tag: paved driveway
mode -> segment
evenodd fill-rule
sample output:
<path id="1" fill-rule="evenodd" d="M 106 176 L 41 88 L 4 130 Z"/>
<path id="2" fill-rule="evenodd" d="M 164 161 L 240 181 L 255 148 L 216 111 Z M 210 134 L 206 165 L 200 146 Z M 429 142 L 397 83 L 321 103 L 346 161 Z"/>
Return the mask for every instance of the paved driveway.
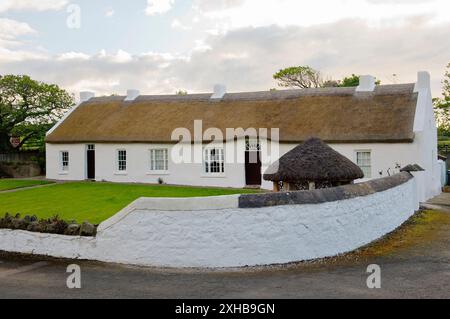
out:
<path id="1" fill-rule="evenodd" d="M 253 268 L 223 271 L 175 270 L 143 268 L 88 262 L 61 260 L 46 260 L 0 253 L 0 298 L 86 298 L 91 297 L 104 298 L 268 298 L 342 298 L 346 297 L 365 298 L 406 298 L 423 297 L 450 298 L 450 213 L 442 212 L 430 212 L 419 216 L 399 231 L 374 245 L 345 256 L 322 261 L 278 267 Z M 81 266 L 82 289 L 67 289 L 66 284 L 67 275 L 66 268 L 69 263 L 76 263 Z M 366 266 L 374 263 L 381 267 L 381 289 L 368 289 L 366 285 Z"/>

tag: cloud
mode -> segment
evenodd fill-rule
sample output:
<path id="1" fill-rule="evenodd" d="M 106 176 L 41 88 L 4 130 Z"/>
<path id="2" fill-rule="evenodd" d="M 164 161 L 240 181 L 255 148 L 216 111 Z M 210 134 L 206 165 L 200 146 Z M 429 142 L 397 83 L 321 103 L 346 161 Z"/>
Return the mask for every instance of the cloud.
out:
<path id="1" fill-rule="evenodd" d="M 292 0 L 264 0 L 264 4 L 259 0 L 239 0 L 219 1 L 195 0 L 193 7 L 201 13 L 203 17 L 226 25 L 227 30 L 251 26 L 257 27 L 268 26 L 274 24 L 284 26 L 294 25 L 301 26 L 310 26 L 336 22 L 346 19 L 353 19 L 358 18 L 363 19 L 373 26 L 394 25 L 404 24 L 404 20 L 408 17 L 419 15 L 434 15 L 433 23 L 445 21 L 450 21 L 449 15 L 446 14 L 449 8 L 449 0 L 345 0 L 321 0 L 309 1 L 306 5 L 304 1 Z"/>
<path id="2" fill-rule="evenodd" d="M 0 38 L 9 39 L 13 39 L 23 35 L 36 33 L 37 32 L 26 23 L 17 21 L 15 20 L 4 18 L 0 18 Z"/>
<path id="3" fill-rule="evenodd" d="M 373 74 L 385 84 L 392 83 L 392 74 L 397 74 L 397 82 L 402 83 L 415 82 L 417 71 L 428 70 L 432 75 L 434 94 L 439 95 L 441 86 L 440 82 L 449 59 L 450 45 L 448 38 L 449 23 L 436 25 L 429 24 L 417 26 L 413 23 L 388 28 L 372 27 L 362 20 L 353 19 L 310 27 L 293 26 L 283 27 L 278 26 L 252 27 L 240 28 L 221 35 L 211 36 L 201 43 L 202 50 L 194 50 L 188 55 L 161 54 L 153 52 L 134 55 L 122 50 L 112 54 L 105 51 L 92 55 L 76 52 L 55 56 L 50 55 L 5 62 L 0 55 L 3 73 L 26 73 L 37 79 L 59 84 L 73 92 L 84 90 L 93 90 L 100 94 L 123 93 L 129 88 L 136 88 L 147 94 L 174 93 L 180 86 L 191 92 L 211 92 L 214 83 L 225 83 L 230 91 L 266 90 L 277 86 L 271 75 L 281 68 L 293 65 L 309 65 L 321 71 L 327 77 L 338 79 L 351 74 Z"/>
<path id="4" fill-rule="evenodd" d="M 185 25 L 178 20 L 179 19 L 174 19 L 171 24 L 171 27 L 175 29 L 186 30 L 191 30 L 192 28 L 192 27 Z"/>
<path id="5" fill-rule="evenodd" d="M 192 5 L 201 11 L 214 11 L 225 10 L 231 8 L 240 6 L 244 4 L 246 0 L 194 0 Z"/>
<path id="6" fill-rule="evenodd" d="M 114 16 L 115 12 L 116 11 L 111 8 L 109 8 L 105 13 L 106 18 L 107 17 L 111 17 Z"/>
<path id="7" fill-rule="evenodd" d="M 147 0 L 147 6 L 145 11 L 147 15 L 151 15 L 162 14 L 167 12 L 170 11 L 174 3 L 174 0 Z"/>
<path id="8" fill-rule="evenodd" d="M 0 4 L 0 12 L 13 11 L 40 11 L 38 12 L 53 10 L 60 10 L 64 8 L 69 2 L 68 0 L 2 0 Z"/>
<path id="9" fill-rule="evenodd" d="M 12 48 L 17 48 L 24 44 L 19 39 L 20 37 L 26 35 L 32 35 L 38 33 L 26 23 L 10 19 L 4 18 L 0 18 L 0 62 L 2 61 L 1 57 L 8 60 L 17 59 L 19 55 L 25 54 L 22 51 L 22 54 L 17 54 L 9 50 Z"/>

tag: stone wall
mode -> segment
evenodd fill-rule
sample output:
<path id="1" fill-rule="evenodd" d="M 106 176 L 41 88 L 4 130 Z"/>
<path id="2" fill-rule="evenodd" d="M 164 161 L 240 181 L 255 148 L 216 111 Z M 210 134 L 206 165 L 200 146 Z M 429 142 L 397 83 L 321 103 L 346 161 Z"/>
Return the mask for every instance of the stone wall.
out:
<path id="1" fill-rule="evenodd" d="M 415 179 L 409 173 L 401 173 L 394 176 L 359 184 L 349 185 L 331 189 L 273 194 L 238 195 L 200 198 L 140 198 L 99 226 L 96 238 L 84 238 L 32 233 L 22 231 L 0 230 L 0 250 L 49 255 L 58 257 L 77 258 L 150 266 L 185 267 L 232 267 L 284 263 L 325 257 L 347 252 L 369 243 L 394 230 L 409 218 L 418 207 Z"/>

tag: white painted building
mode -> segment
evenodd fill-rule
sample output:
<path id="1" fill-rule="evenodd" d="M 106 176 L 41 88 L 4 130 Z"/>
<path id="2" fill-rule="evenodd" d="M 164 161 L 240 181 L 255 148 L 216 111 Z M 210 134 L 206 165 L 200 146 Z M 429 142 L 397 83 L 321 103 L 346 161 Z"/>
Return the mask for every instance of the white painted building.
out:
<path id="1" fill-rule="evenodd" d="M 94 93 L 84 92 L 80 95 L 81 102 L 47 133 L 47 178 L 61 180 L 80 180 L 93 179 L 99 181 L 154 183 L 162 182 L 170 184 L 230 187 L 261 186 L 270 190 L 273 184 L 262 180 L 261 175 L 272 162 L 309 137 L 317 136 L 361 167 L 365 174 L 365 180 L 392 175 L 408 164 L 418 164 L 426 170 L 416 173 L 419 200 L 424 201 L 440 192 L 442 167 L 437 158 L 437 136 L 430 87 L 430 75 L 426 72 L 420 72 L 416 84 L 385 85 L 377 86 L 373 77 L 364 75 L 358 88 L 332 88 L 243 93 L 226 93 L 224 86 L 216 86 L 213 94 L 203 94 L 164 96 L 144 96 L 131 89 L 126 96 L 94 97 Z M 197 154 L 181 162 L 178 156 L 181 145 Z M 256 129 L 256 133 L 248 131 L 231 137 L 226 135 L 227 129 Z M 192 136 L 192 143 L 178 143 L 182 134 L 184 142 Z M 280 149 L 276 149 L 277 130 L 270 129 L 278 129 Z M 264 136 L 264 129 L 268 129 L 268 135 Z"/>

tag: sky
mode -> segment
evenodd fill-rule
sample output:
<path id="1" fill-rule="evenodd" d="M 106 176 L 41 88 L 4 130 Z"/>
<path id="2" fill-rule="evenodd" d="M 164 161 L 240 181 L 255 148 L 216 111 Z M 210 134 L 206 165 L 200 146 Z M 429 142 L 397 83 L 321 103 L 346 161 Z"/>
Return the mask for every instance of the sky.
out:
<path id="1" fill-rule="evenodd" d="M 415 82 L 418 71 L 425 70 L 431 72 L 433 95 L 439 96 L 446 66 L 450 61 L 450 1 L 444 0 L 148 0 L 0 0 L 0 74 L 27 74 L 38 80 L 57 84 L 75 94 L 82 90 L 94 91 L 97 95 L 124 94 L 127 89 L 139 89 L 142 94 L 171 94 L 183 89 L 190 93 L 211 92 L 215 83 L 225 84 L 229 92 L 265 90 L 278 86 L 271 76 L 281 68 L 297 65 L 308 65 L 321 72 L 325 79 L 338 79 L 351 74 L 373 74 L 384 84 Z"/>

